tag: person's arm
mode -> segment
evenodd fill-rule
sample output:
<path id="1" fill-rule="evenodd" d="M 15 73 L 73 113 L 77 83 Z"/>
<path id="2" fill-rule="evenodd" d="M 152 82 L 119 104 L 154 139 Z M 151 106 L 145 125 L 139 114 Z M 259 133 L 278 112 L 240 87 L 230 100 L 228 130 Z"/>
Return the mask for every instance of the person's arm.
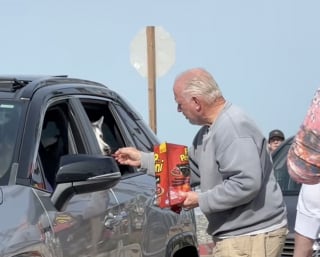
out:
<path id="1" fill-rule="evenodd" d="M 143 152 L 133 147 L 126 147 L 122 148 L 119 148 L 113 155 L 113 156 L 120 164 L 124 165 L 128 165 L 136 167 L 145 169 L 147 170 L 147 174 L 153 175 L 155 174 L 154 169 L 154 153 L 152 152 Z"/>
<path id="2" fill-rule="evenodd" d="M 143 168 L 147 170 L 147 174 L 154 176 L 155 174 L 155 170 L 154 153 L 152 152 L 140 152 L 141 156 L 141 163 L 140 168 Z"/>
<path id="3" fill-rule="evenodd" d="M 287 159 L 288 172 L 292 179 L 298 183 L 309 184 L 316 184 L 320 183 L 320 135 L 319 137 L 320 131 L 320 87 L 316 92 L 302 124 L 298 132 L 295 136 L 288 152 Z"/>

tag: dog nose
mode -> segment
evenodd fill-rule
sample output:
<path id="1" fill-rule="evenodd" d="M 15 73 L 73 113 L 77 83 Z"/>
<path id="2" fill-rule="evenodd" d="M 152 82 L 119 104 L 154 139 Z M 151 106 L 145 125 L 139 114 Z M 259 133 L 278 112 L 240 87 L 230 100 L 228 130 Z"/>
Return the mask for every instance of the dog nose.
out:
<path id="1" fill-rule="evenodd" d="M 105 146 L 104 148 L 104 152 L 109 155 L 110 153 L 111 155 L 111 151 L 110 147 Z"/>

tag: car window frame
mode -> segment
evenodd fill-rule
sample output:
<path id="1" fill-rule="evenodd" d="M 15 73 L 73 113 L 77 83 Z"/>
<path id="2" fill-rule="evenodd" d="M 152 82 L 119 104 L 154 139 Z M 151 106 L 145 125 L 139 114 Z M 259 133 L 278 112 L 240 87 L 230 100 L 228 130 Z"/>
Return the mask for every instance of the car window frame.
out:
<path id="1" fill-rule="evenodd" d="M 31 186 L 41 189 L 52 193 L 53 189 L 49 182 L 45 178 L 47 177 L 46 172 L 44 168 L 43 161 L 40 155 L 40 148 L 42 132 L 43 132 L 44 120 L 47 113 L 55 108 L 61 108 L 61 105 L 65 105 L 67 109 L 67 114 L 66 114 L 68 121 L 66 130 L 68 139 L 68 154 L 89 154 L 89 152 L 85 146 L 86 137 L 80 129 L 79 122 L 76 117 L 74 105 L 74 101 L 70 97 L 66 96 L 61 97 L 53 98 L 48 101 L 46 106 L 42 110 L 39 125 L 37 129 L 38 133 L 36 144 L 36 148 L 37 150 L 33 167 L 29 175 Z M 43 180 L 35 181 L 33 175 L 39 171 L 38 178 Z"/>
<path id="2" fill-rule="evenodd" d="M 118 101 L 117 103 L 113 103 L 113 106 L 115 110 L 116 115 L 118 116 L 117 118 L 122 125 L 128 133 L 130 137 L 130 141 L 132 142 L 133 146 L 142 151 L 150 152 L 154 150 L 153 149 L 154 145 L 158 144 L 159 142 L 155 136 L 153 131 L 149 127 L 139 116 L 134 115 L 132 115 L 137 113 L 134 109 L 129 111 L 126 110 L 131 106 L 123 105 L 121 105 Z M 139 138 L 140 135 L 136 133 L 133 128 L 128 125 L 129 124 L 122 121 L 129 119 L 128 118 L 138 127 L 142 135 L 142 137 L 145 137 L 148 141 L 148 146 L 144 145 L 141 148 L 142 144 L 137 145 L 137 139 L 135 139 L 135 137 Z M 123 116 L 124 112 L 128 116 L 126 117 Z M 140 143 L 143 140 L 139 140 Z"/>
<path id="3" fill-rule="evenodd" d="M 124 146 L 135 146 L 132 140 L 128 136 L 130 132 L 123 126 L 123 122 L 120 120 L 116 110 L 113 106 L 115 102 L 113 99 L 99 96 L 83 95 L 76 95 L 77 104 L 77 110 L 78 114 L 81 118 L 87 128 L 86 129 L 90 135 L 91 140 L 93 144 L 90 144 L 93 146 L 92 153 L 100 155 L 102 154 L 100 150 L 99 145 L 92 129 L 90 120 L 88 116 L 84 107 L 81 102 L 81 99 L 86 99 L 87 102 L 91 100 L 94 102 L 107 102 L 110 111 L 113 116 L 116 126 L 117 126 L 124 144 Z M 120 171 L 121 171 L 122 179 L 132 177 L 130 176 L 135 176 L 142 172 L 138 169 L 127 165 L 119 165 Z"/>

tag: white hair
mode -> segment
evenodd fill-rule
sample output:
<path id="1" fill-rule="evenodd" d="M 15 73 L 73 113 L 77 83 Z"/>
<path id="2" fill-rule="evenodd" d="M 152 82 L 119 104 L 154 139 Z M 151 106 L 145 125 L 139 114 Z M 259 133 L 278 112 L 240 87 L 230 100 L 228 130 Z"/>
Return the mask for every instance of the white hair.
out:
<path id="1" fill-rule="evenodd" d="M 191 78 L 186 80 L 185 85 L 183 92 L 184 97 L 197 96 L 201 96 L 206 102 L 210 104 L 214 102 L 217 98 L 222 96 L 222 93 L 218 85 L 213 77 L 209 72 L 204 69 L 200 68 L 195 69 L 189 70 L 181 74 L 179 77 L 193 75 L 189 77 Z"/>

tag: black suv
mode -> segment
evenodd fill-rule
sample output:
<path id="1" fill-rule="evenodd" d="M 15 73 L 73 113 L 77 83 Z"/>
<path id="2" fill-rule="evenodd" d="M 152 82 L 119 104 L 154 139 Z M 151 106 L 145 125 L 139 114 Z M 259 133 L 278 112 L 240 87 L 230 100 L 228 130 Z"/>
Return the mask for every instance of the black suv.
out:
<path id="1" fill-rule="evenodd" d="M 193 211 L 183 211 L 179 214 L 167 209 L 160 209 L 154 205 L 156 182 L 154 177 L 147 175 L 144 170 L 117 164 L 111 155 L 117 148 L 125 146 L 134 146 L 141 150 L 152 151 L 154 145 L 160 142 L 141 118 L 125 100 L 106 86 L 95 82 L 61 76 L 24 76 L 0 77 L 0 218 L 0 256 L 29 257 L 103 256 L 126 257 L 198 257 L 195 220 Z M 107 155 L 101 145 L 102 140 L 108 147 Z M 92 128 L 100 121 L 98 132 Z"/>

